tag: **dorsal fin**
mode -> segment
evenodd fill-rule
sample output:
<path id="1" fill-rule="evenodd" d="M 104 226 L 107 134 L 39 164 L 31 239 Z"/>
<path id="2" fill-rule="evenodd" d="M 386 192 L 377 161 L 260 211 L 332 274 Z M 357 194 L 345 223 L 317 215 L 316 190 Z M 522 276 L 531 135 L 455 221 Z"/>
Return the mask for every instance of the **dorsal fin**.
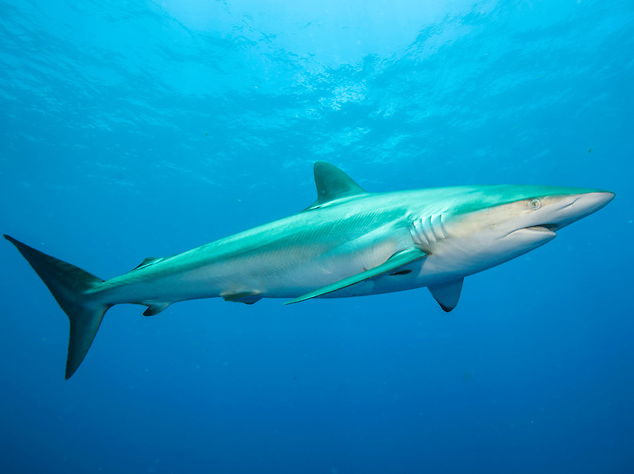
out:
<path id="1" fill-rule="evenodd" d="M 368 193 L 356 183 L 344 172 L 332 164 L 322 161 L 317 161 L 314 165 L 314 174 L 317 193 L 317 200 L 309 207 L 313 208 L 339 199 Z"/>

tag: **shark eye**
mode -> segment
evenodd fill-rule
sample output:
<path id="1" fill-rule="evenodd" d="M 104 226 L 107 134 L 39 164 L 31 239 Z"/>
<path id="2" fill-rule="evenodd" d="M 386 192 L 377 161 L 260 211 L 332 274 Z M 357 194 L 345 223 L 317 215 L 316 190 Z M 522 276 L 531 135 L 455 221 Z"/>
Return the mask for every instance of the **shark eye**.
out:
<path id="1" fill-rule="evenodd" d="M 537 210 L 537 209 L 541 208 L 541 202 L 539 199 L 535 198 L 530 201 L 530 205 L 533 210 Z"/>

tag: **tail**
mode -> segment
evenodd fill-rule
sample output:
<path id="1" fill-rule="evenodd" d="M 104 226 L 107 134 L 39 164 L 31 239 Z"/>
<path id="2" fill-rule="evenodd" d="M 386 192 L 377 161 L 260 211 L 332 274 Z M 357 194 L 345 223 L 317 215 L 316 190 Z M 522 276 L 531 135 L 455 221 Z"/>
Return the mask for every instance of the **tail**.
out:
<path id="1" fill-rule="evenodd" d="M 58 303 L 67 315 L 70 321 L 70 335 L 65 378 L 69 379 L 79 367 L 91 345 L 99 327 L 104 314 L 112 305 L 97 301 L 87 292 L 102 284 L 102 280 L 79 268 L 41 252 L 14 239 L 7 235 L 3 236 L 14 244 L 47 286 Z"/>

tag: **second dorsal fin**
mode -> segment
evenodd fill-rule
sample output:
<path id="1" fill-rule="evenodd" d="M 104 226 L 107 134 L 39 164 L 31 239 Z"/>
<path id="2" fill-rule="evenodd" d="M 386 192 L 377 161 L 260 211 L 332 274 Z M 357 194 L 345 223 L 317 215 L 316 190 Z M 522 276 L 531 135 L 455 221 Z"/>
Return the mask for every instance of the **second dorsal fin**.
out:
<path id="1" fill-rule="evenodd" d="M 140 264 L 132 270 L 136 270 L 156 263 L 161 260 L 163 259 L 161 258 L 154 257 L 150 257 L 144 259 L 141 264 Z"/>
<path id="2" fill-rule="evenodd" d="M 322 161 L 317 161 L 314 165 L 314 174 L 317 193 L 317 199 L 310 208 L 323 205 L 332 201 L 344 198 L 368 193 L 356 183 L 344 172 L 332 164 Z"/>

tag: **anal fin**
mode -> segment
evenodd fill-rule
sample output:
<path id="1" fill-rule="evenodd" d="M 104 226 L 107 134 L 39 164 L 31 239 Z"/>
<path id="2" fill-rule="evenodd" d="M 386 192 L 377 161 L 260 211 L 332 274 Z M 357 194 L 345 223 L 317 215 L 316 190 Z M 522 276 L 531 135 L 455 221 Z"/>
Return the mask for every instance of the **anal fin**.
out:
<path id="1" fill-rule="evenodd" d="M 153 304 L 148 304 L 148 307 L 143 314 L 145 316 L 153 316 L 161 312 L 167 308 L 172 303 L 151 303 Z"/>

